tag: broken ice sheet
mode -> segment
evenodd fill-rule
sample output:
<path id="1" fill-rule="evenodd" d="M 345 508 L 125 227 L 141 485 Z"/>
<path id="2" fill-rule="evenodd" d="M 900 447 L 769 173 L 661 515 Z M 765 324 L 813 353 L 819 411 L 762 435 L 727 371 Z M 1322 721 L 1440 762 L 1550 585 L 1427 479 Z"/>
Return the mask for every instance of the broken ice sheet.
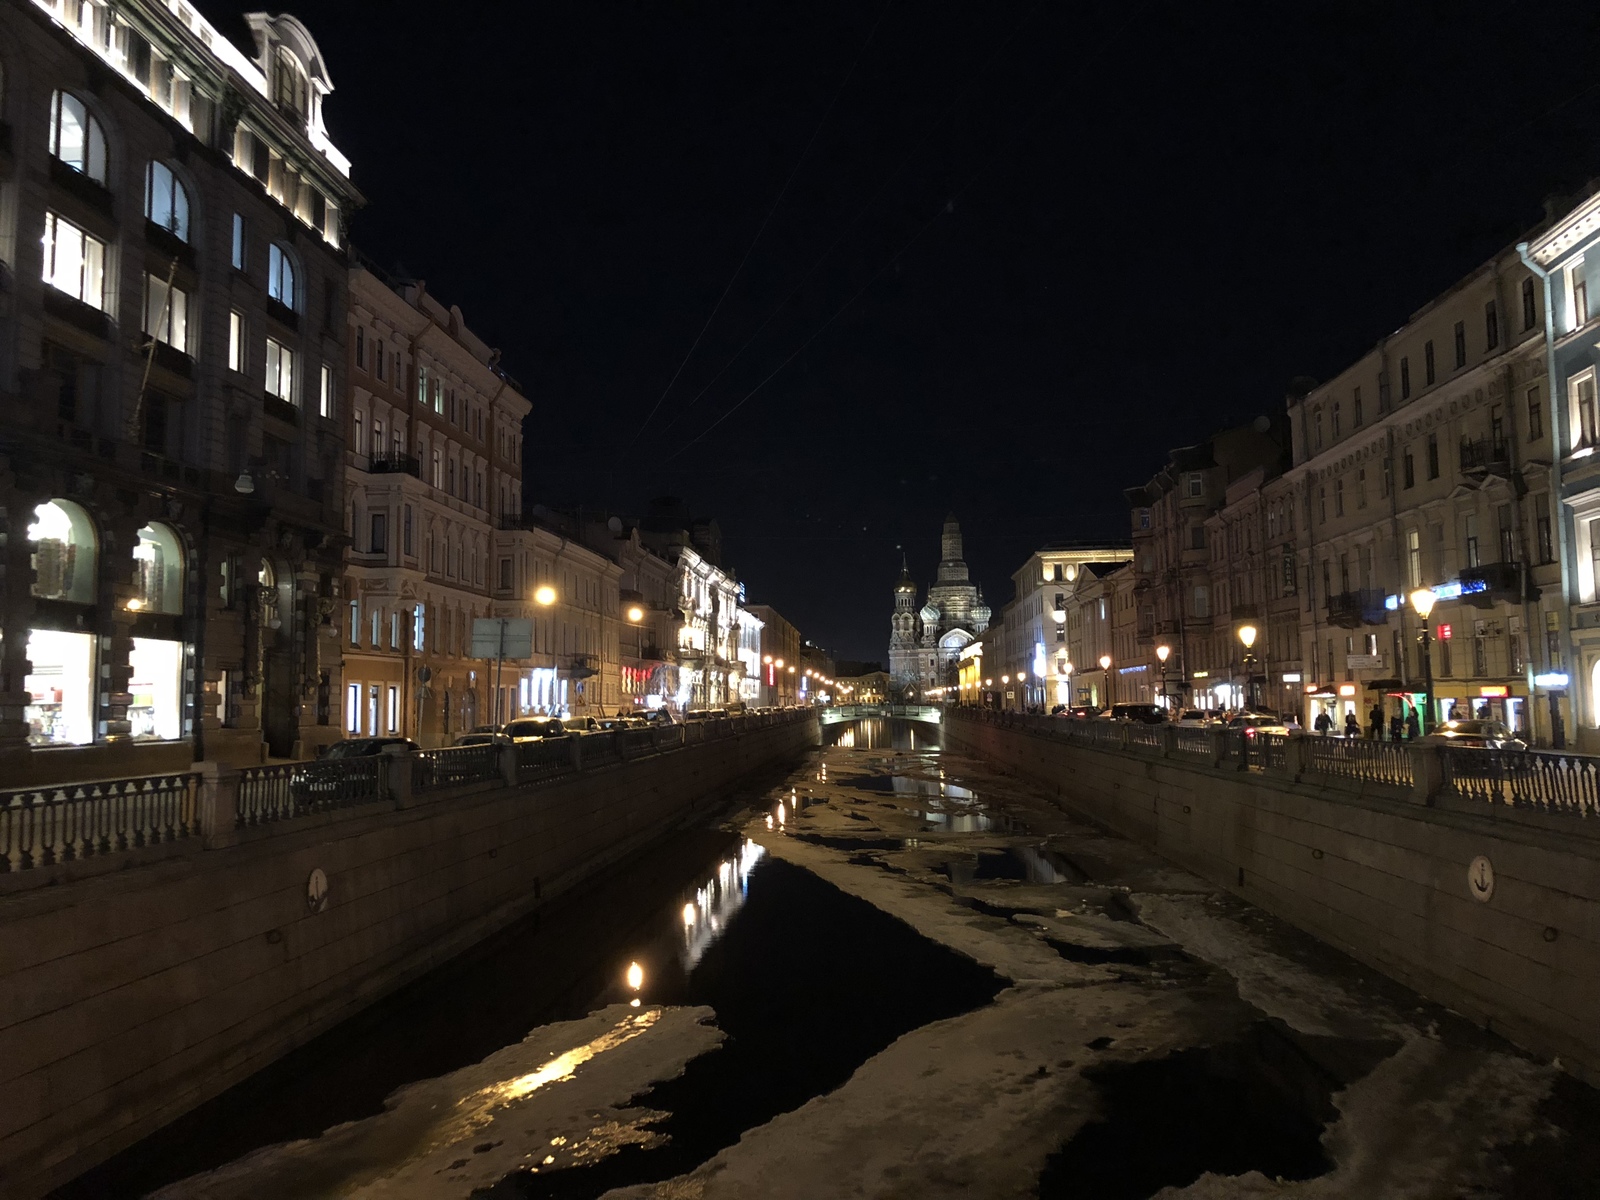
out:
<path id="1" fill-rule="evenodd" d="M 706 1007 L 632 1009 L 618 1003 L 576 1020 L 541 1026 L 523 1040 L 463 1069 L 399 1088 L 386 1099 L 384 1113 L 331 1128 L 318 1137 L 263 1148 L 219 1168 L 170 1185 L 155 1194 L 156 1200 L 215 1200 L 272 1195 L 349 1200 L 394 1200 L 468 1193 L 517 1169 L 593 1161 L 630 1143 L 651 1146 L 658 1137 L 648 1127 L 662 1115 L 645 1109 L 619 1108 L 657 1082 L 677 1076 L 691 1059 L 718 1047 L 725 1036 L 709 1023 L 715 1015 Z"/>

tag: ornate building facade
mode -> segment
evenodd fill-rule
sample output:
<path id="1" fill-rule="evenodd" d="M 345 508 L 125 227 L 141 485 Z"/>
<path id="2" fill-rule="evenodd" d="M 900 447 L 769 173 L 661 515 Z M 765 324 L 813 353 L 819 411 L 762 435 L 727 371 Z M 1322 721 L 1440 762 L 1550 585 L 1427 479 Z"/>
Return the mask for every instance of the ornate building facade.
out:
<path id="1" fill-rule="evenodd" d="M 941 540 L 941 556 L 935 580 L 920 611 L 916 606 L 918 588 L 904 563 L 896 586 L 889 652 L 891 685 L 897 697 L 948 683 L 961 650 L 986 630 L 992 613 L 979 588 L 970 582 L 959 525 L 952 513 L 944 523 Z"/>

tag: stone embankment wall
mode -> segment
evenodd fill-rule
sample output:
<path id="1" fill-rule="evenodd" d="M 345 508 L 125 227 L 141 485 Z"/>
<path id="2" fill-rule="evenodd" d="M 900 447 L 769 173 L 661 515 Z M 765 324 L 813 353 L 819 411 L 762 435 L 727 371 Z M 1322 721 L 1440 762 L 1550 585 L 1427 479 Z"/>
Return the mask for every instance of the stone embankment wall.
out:
<path id="1" fill-rule="evenodd" d="M 1271 754 L 1240 753 L 1206 730 L 1141 728 L 1047 718 L 987 719 L 958 711 L 945 723 L 945 744 L 1051 788 L 1064 806 L 1136 841 L 1540 1055 L 1555 1057 L 1591 1084 L 1600 1079 L 1600 823 L 1591 798 L 1514 806 L 1503 799 L 1463 797 L 1466 785 L 1451 789 L 1437 750 L 1327 739 L 1274 739 Z M 1593 779 L 1594 760 L 1576 767 Z"/>
<path id="2" fill-rule="evenodd" d="M 161 1126 L 686 820 L 761 772 L 797 761 L 820 737 L 815 715 L 794 712 L 763 726 L 518 787 L 490 781 L 413 793 L 408 759 L 389 797 L 256 828 L 236 827 L 231 792 L 203 812 L 206 835 L 125 856 L 125 869 L 74 874 L 65 868 L 109 865 L 104 857 L 33 872 L 45 886 L 22 888 L 20 874 L 0 875 L 0 1012 L 0 1195 L 19 1200 L 42 1194 Z M 218 806 L 227 819 L 209 824 Z"/>

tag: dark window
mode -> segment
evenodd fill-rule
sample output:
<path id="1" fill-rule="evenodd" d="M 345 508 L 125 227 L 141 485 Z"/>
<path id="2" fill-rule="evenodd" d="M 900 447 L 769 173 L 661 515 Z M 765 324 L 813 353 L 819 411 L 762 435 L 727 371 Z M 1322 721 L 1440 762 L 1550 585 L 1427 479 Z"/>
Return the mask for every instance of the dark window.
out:
<path id="1" fill-rule="evenodd" d="M 1361 389 L 1358 387 L 1353 390 L 1352 407 L 1352 421 L 1353 427 L 1358 428 L 1363 424 L 1363 406 Z"/>
<path id="2" fill-rule="evenodd" d="M 1543 436 L 1542 409 L 1539 390 L 1537 386 L 1528 389 L 1527 396 L 1527 403 L 1529 432 L 1528 436 L 1530 441 L 1537 440 Z"/>
<path id="3" fill-rule="evenodd" d="M 1521 293 L 1524 330 L 1530 330 L 1535 326 L 1537 319 L 1537 303 L 1535 293 L 1535 281 L 1531 278 L 1527 278 L 1522 282 Z"/>
<path id="4" fill-rule="evenodd" d="M 1455 368 L 1459 369 L 1465 366 L 1467 357 L 1465 323 L 1464 321 L 1457 321 L 1454 327 Z"/>
<path id="5" fill-rule="evenodd" d="M 1490 420 L 1491 444 L 1495 454 L 1504 454 L 1506 446 L 1503 409 L 1500 404 L 1491 405 Z"/>
<path id="6" fill-rule="evenodd" d="M 375 553 L 382 553 L 387 551 L 387 514 L 380 512 L 371 513 L 370 524 L 370 550 Z"/>
<path id="7" fill-rule="evenodd" d="M 143 404 L 143 446 L 145 450 L 158 454 L 165 454 L 167 449 L 168 399 L 160 393 L 146 392 Z"/>
<path id="8" fill-rule="evenodd" d="M 1403 487 L 1407 489 L 1414 487 L 1415 480 L 1414 459 L 1409 447 L 1403 452 Z"/>
<path id="9" fill-rule="evenodd" d="M 1402 357 L 1400 361 L 1400 378 L 1401 400 L 1409 399 L 1411 392 L 1409 361 L 1407 357 Z"/>
<path id="10" fill-rule="evenodd" d="M 411 505 L 404 505 L 403 510 L 403 523 L 402 527 L 403 553 L 408 556 L 414 554 L 413 543 L 413 524 L 412 509 Z"/>
<path id="11" fill-rule="evenodd" d="M 1550 515 L 1546 512 L 1538 515 L 1536 521 L 1539 561 L 1545 565 L 1554 561 L 1553 546 Z"/>
<path id="12" fill-rule="evenodd" d="M 375 356 L 376 374 L 379 379 L 385 378 L 385 360 L 384 343 L 382 339 L 376 341 L 375 352 Z"/>
<path id="13" fill-rule="evenodd" d="M 1494 350 L 1498 345 L 1499 339 L 1498 316 L 1496 301 L 1491 300 L 1485 304 L 1485 342 L 1486 350 Z"/>
<path id="14" fill-rule="evenodd" d="M 1428 479 L 1438 479 L 1440 472 L 1438 442 L 1437 433 L 1428 435 Z"/>
<path id="15" fill-rule="evenodd" d="M 1296 570 L 1293 552 L 1285 552 L 1282 562 L 1283 589 L 1284 595 L 1294 595 L 1296 588 Z"/>
<path id="16" fill-rule="evenodd" d="M 1430 339 L 1425 344 L 1425 385 L 1432 385 L 1436 380 L 1434 345 Z"/>
<path id="17" fill-rule="evenodd" d="M 1341 433 L 1341 406 L 1339 402 L 1335 401 L 1332 405 L 1331 410 L 1331 424 L 1332 436 L 1337 439 Z"/>
<path id="18" fill-rule="evenodd" d="M 1587 298 L 1587 283 L 1585 278 L 1577 272 L 1582 270 L 1581 266 L 1572 275 L 1573 317 L 1574 329 L 1588 323 L 1589 315 L 1589 308 Z"/>
<path id="19" fill-rule="evenodd" d="M 1197 550 L 1204 550 L 1206 547 L 1206 539 L 1204 525 L 1196 524 L 1191 527 L 1191 548 Z"/>
<path id="20" fill-rule="evenodd" d="M 499 587 L 503 590 L 509 590 L 512 585 L 512 559 L 502 557 L 499 561 Z"/>
<path id="21" fill-rule="evenodd" d="M 355 343 L 355 363 L 358 368 L 365 368 L 365 343 L 364 330 L 360 327 L 357 328 Z"/>
<path id="22" fill-rule="evenodd" d="M 1511 506 L 1507 504 L 1499 505 L 1497 511 L 1499 542 L 1500 561 L 1509 563 L 1517 561 L 1512 523 Z"/>

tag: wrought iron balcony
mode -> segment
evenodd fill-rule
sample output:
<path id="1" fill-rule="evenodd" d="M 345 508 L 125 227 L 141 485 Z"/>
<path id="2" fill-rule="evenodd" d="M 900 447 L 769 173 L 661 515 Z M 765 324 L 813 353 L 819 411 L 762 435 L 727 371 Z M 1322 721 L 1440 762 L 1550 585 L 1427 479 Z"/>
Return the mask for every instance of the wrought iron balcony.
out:
<path id="1" fill-rule="evenodd" d="M 420 478 L 420 462 L 417 457 L 399 453 L 373 455 L 368 458 L 366 470 L 370 473 L 403 473 Z"/>
<path id="2" fill-rule="evenodd" d="M 1523 600 L 1523 587 L 1526 580 L 1527 599 L 1536 601 L 1541 591 L 1533 582 L 1524 565 L 1516 562 L 1496 562 L 1462 570 L 1459 579 L 1462 589 L 1461 599 L 1465 602 L 1481 608 L 1491 608 L 1497 603 L 1514 603 Z"/>
<path id="3" fill-rule="evenodd" d="M 1387 612 L 1384 593 L 1377 589 L 1360 589 L 1331 595 L 1327 603 L 1327 620 L 1330 625 L 1345 628 L 1357 628 L 1363 625 L 1384 625 L 1387 621 Z"/>
<path id="4" fill-rule="evenodd" d="M 1463 474 L 1484 475 L 1492 473 L 1500 475 L 1508 474 L 1510 467 L 1509 444 L 1503 439 L 1487 439 L 1463 440 L 1460 446 L 1460 468 Z"/>

